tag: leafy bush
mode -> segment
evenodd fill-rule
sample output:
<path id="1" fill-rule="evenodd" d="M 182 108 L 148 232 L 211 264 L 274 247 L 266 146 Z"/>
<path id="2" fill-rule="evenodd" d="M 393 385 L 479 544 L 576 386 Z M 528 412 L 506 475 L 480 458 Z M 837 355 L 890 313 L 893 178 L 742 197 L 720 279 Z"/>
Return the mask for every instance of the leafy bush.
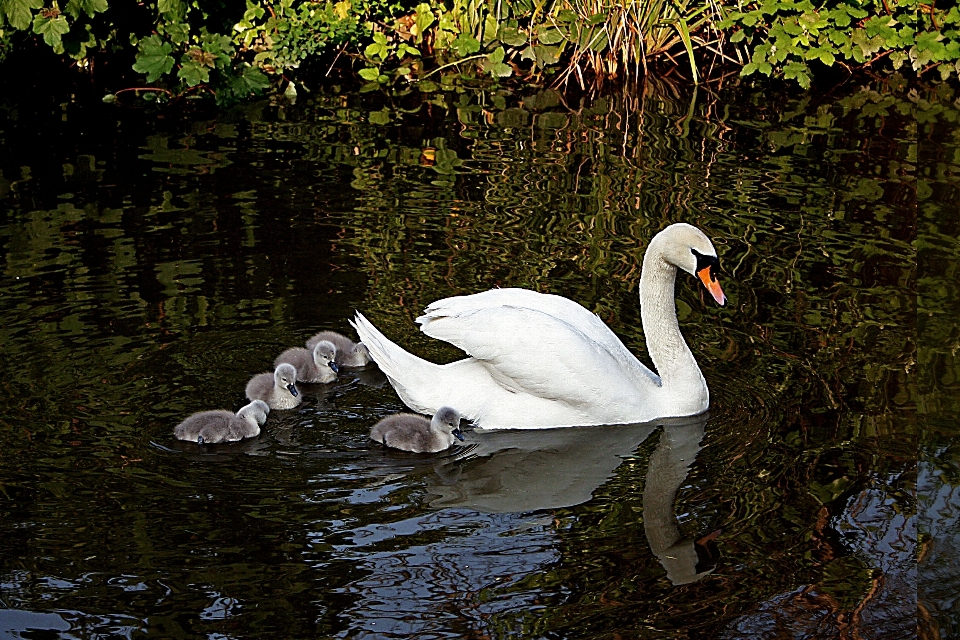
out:
<path id="1" fill-rule="evenodd" d="M 960 9 L 943 9 L 919 0 L 826 0 L 819 6 L 808 0 L 707 0 L 441 0 L 195 0 L 148 0 L 141 4 L 86 0 L 67 0 L 62 10 L 57 0 L 0 0 L 0 59 L 26 37 L 41 40 L 55 52 L 88 69 L 94 56 L 133 53 L 133 68 L 150 86 L 137 89 L 165 99 L 193 92 L 211 93 L 221 102 L 263 92 L 274 79 L 298 80 L 293 72 L 309 61 L 348 62 L 371 88 L 415 80 L 424 91 L 437 86 L 427 78 L 438 72 L 456 80 L 516 77 L 535 82 L 588 84 L 647 73 L 649 64 L 659 60 L 687 67 L 694 83 L 699 80 L 706 54 L 738 67 L 742 76 L 758 74 L 783 78 L 808 88 L 818 65 L 893 71 L 900 70 L 942 79 L 954 78 L 960 68 Z"/>
<path id="2" fill-rule="evenodd" d="M 926 5 L 917 0 L 866 0 L 852 3 L 830 0 L 818 8 L 809 0 L 766 0 L 746 4 L 729 14 L 717 27 L 732 30 L 730 44 L 745 43 L 750 49 L 749 62 L 742 67 L 741 75 L 746 76 L 756 73 L 796 80 L 803 88 L 810 87 L 812 72 L 810 63 L 815 60 L 829 67 L 837 63 L 847 66 L 881 65 L 884 58 L 894 71 L 907 65 L 920 75 L 936 69 L 943 81 L 960 71 L 960 12 L 955 5 L 948 10 L 937 9 L 933 3 Z"/>

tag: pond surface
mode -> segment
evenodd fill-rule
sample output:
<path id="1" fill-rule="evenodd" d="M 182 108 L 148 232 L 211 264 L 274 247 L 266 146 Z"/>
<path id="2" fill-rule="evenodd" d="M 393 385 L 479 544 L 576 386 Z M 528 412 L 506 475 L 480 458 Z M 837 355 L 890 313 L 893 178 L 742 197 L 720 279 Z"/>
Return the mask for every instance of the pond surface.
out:
<path id="1" fill-rule="evenodd" d="M 827 98 L 730 91 L 717 95 L 650 88 L 645 95 L 568 103 L 554 93 L 436 95 L 431 102 L 320 92 L 295 105 L 252 105 L 209 120 L 184 120 L 96 104 L 10 105 L 0 110 L 0 345 L 0 635 L 22 637 L 306 638 L 903 638 L 959 634 L 960 444 L 957 438 L 960 134 L 947 116 L 917 111 L 917 103 L 854 87 Z M 705 416 L 640 425 L 519 432 L 467 432 L 467 448 L 430 456 L 385 451 L 367 438 L 375 421 L 405 408 L 376 367 L 344 372 L 335 384 L 306 387 L 300 409 L 272 412 L 260 436 L 240 443 L 202 447 L 173 439 L 172 427 L 196 410 L 240 408 L 249 376 L 269 369 L 276 354 L 326 328 L 356 337 L 347 321 L 358 309 L 401 346 L 433 361 L 451 362 L 462 354 L 419 333 L 413 320 L 428 303 L 443 297 L 514 285 L 564 295 L 594 311 L 645 361 L 637 292 L 642 254 L 653 234 L 675 220 L 701 226 L 719 249 L 728 304 L 720 308 L 686 275 L 677 280 L 677 306 L 682 328 L 711 388 L 712 406 Z"/>

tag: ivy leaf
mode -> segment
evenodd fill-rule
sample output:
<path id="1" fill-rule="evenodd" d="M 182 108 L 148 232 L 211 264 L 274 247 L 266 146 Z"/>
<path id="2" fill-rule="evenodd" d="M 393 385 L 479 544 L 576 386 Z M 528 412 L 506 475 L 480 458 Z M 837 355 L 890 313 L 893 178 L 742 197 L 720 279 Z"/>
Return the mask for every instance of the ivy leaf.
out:
<path id="1" fill-rule="evenodd" d="M 519 47 L 525 45 L 527 42 L 527 35 L 519 30 L 518 28 L 504 26 L 499 30 L 498 38 L 503 44 L 514 47 Z"/>
<path id="2" fill-rule="evenodd" d="M 210 69 L 203 64 L 194 59 L 190 59 L 183 62 L 177 74 L 188 86 L 193 87 L 203 83 L 209 82 L 209 73 Z"/>
<path id="3" fill-rule="evenodd" d="M 452 44 L 457 53 L 461 58 L 478 52 L 481 47 L 480 42 L 469 33 L 460 33 Z"/>
<path id="4" fill-rule="evenodd" d="M 147 74 L 147 82 L 153 82 L 170 71 L 174 67 L 175 60 L 170 54 L 173 46 L 168 42 L 163 41 L 158 35 L 152 35 L 140 41 L 139 50 L 133 68 L 136 72 Z"/>
<path id="5" fill-rule="evenodd" d="M 53 9 L 48 11 L 41 11 L 35 18 L 33 22 L 33 32 L 42 35 L 45 43 L 56 50 L 61 49 L 57 52 L 62 52 L 62 36 L 69 32 L 70 26 L 65 16 Z"/>
<path id="6" fill-rule="evenodd" d="M 502 63 L 506 53 L 501 45 L 488 55 L 483 65 L 484 71 L 495 77 L 508 77 L 512 75 L 513 70 L 509 65 Z"/>
<path id="7" fill-rule="evenodd" d="M 558 63 L 563 50 L 563 45 L 550 46 L 540 45 L 535 45 L 533 49 L 537 59 L 537 63 L 542 67 L 553 65 Z"/>
<path id="8" fill-rule="evenodd" d="M 545 45 L 552 45 L 560 43 L 564 40 L 564 34 L 560 29 L 554 28 L 549 28 L 541 25 L 537 30 L 537 38 L 540 44 Z"/>
<path id="9" fill-rule="evenodd" d="M 39 9 L 43 7 L 43 0 L 4 0 L 0 4 L 9 24 L 18 30 L 25 31 L 29 29 L 32 19 L 31 9 Z"/>

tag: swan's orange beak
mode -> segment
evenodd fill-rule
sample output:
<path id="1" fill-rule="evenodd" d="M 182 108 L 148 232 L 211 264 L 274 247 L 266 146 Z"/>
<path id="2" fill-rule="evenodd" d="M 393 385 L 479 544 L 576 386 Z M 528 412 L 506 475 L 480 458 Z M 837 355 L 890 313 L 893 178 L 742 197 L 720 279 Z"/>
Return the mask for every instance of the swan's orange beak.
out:
<path id="1" fill-rule="evenodd" d="M 717 303 L 722 306 L 725 304 L 726 298 L 718 280 L 713 276 L 711 267 L 707 266 L 697 271 L 697 275 L 705 287 Z"/>

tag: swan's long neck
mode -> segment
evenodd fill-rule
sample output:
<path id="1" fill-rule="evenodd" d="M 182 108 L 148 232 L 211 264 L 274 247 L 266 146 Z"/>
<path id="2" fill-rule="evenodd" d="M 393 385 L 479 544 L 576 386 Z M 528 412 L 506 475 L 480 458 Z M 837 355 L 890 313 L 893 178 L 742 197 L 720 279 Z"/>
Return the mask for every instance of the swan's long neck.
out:
<path id="1" fill-rule="evenodd" d="M 640 285 L 641 318 L 648 351 L 664 388 L 673 389 L 705 387 L 705 383 L 696 361 L 680 331 L 677 318 L 675 296 L 676 267 L 665 260 L 655 241 L 650 246 L 644 257 Z"/>

